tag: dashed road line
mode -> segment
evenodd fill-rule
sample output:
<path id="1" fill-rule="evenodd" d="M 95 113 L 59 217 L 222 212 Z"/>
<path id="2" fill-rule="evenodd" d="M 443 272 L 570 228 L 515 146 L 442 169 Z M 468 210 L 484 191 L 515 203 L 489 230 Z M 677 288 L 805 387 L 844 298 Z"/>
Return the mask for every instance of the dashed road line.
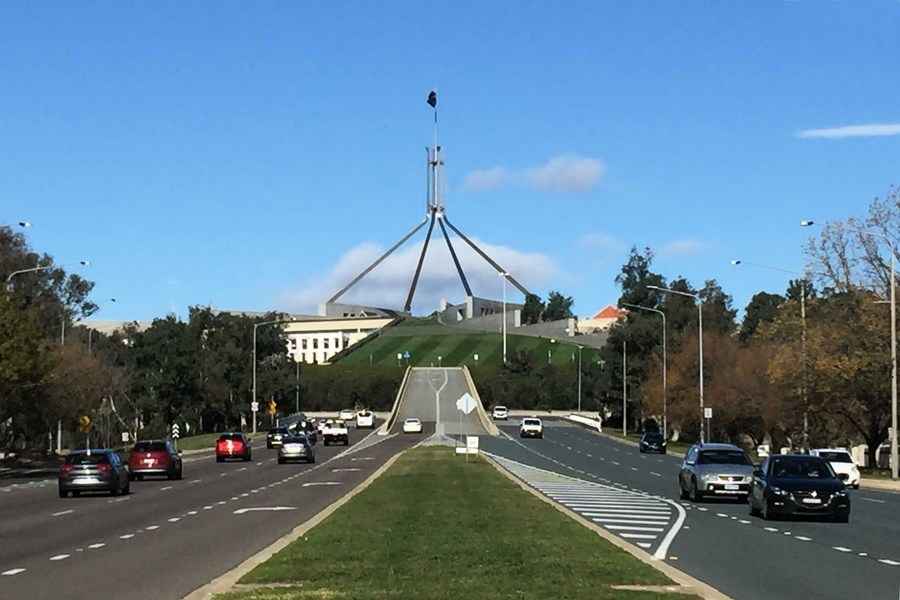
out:
<path id="1" fill-rule="evenodd" d="M 852 549 L 840 546 L 834 546 L 831 548 L 837 551 L 847 553 L 852 552 Z"/>
<path id="2" fill-rule="evenodd" d="M 0 573 L 0 576 L 13 576 L 22 573 L 26 571 L 26 569 L 22 568 L 14 568 Z"/>
<path id="3" fill-rule="evenodd" d="M 61 512 L 52 513 L 52 516 L 57 517 L 62 516 L 67 514 L 71 514 L 75 511 L 72 509 L 68 509 L 70 510 L 59 511 Z"/>
<path id="4" fill-rule="evenodd" d="M 92 549 L 98 549 L 103 547 L 107 544 L 103 543 L 95 543 L 87 546 L 87 548 Z"/>
<path id="5" fill-rule="evenodd" d="M 48 559 L 51 561 L 58 561 L 63 560 L 70 557 L 72 555 L 68 554 L 60 554 L 52 556 Z"/>

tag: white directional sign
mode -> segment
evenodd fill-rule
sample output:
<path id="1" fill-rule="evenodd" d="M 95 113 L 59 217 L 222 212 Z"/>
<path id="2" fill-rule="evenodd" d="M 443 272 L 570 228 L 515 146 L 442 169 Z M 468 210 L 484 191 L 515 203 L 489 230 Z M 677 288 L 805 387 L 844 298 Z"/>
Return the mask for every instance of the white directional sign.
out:
<path id="1" fill-rule="evenodd" d="M 177 423 L 176 423 L 172 425 L 171 436 L 172 438 L 177 439 L 180 437 L 180 429 Z"/>
<path id="2" fill-rule="evenodd" d="M 705 407 L 704 410 L 704 418 L 709 419 L 711 419 L 713 415 L 712 414 L 712 408 L 710 407 Z"/>
<path id="3" fill-rule="evenodd" d="M 129 442 L 130 436 L 129 432 L 126 431 L 121 433 L 122 442 L 126 443 Z"/>
<path id="4" fill-rule="evenodd" d="M 469 393 L 465 393 L 457 400 L 456 405 L 457 409 L 467 415 L 473 411 L 476 407 L 476 403 L 474 399 Z"/>
<path id="5" fill-rule="evenodd" d="M 254 412 L 258 412 L 259 407 L 259 403 L 257 401 L 253 401 L 252 403 L 251 401 L 251 410 Z"/>

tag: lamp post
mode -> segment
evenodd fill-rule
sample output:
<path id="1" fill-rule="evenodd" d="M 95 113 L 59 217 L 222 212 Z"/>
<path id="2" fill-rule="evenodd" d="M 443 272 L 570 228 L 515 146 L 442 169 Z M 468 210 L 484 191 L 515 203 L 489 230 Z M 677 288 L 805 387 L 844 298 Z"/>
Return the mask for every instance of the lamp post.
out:
<path id="1" fill-rule="evenodd" d="M 623 341 L 623 415 L 622 419 L 623 437 L 627 438 L 627 341 Z"/>
<path id="2" fill-rule="evenodd" d="M 503 321 L 502 326 L 503 346 L 502 355 L 504 366 L 507 362 L 507 334 L 506 295 L 506 286 L 508 274 L 507 272 L 500 272 L 499 275 L 501 276 L 503 285 Z"/>
<path id="3" fill-rule="evenodd" d="M 6 284 L 7 290 L 11 292 L 13 289 L 13 285 L 12 281 L 15 276 L 32 272 L 35 272 L 52 268 L 52 265 L 48 265 L 44 266 L 40 266 L 29 268 L 17 270 L 12 272 L 7 276 L 6 280 Z"/>
<path id="4" fill-rule="evenodd" d="M 583 346 L 578 345 L 578 362 L 577 393 L 578 413 L 581 414 L 582 404 L 582 354 Z"/>
<path id="5" fill-rule="evenodd" d="M 695 294 L 656 286 L 646 286 L 650 289 L 666 293 L 679 295 L 692 298 L 697 302 L 698 310 L 699 346 L 699 382 L 700 428 L 700 443 L 704 444 L 704 381 L 703 358 L 703 332 L 702 311 L 703 301 L 699 294 Z"/>
<path id="6" fill-rule="evenodd" d="M 666 316 L 663 311 L 657 309 L 626 303 L 621 305 L 658 314 L 662 317 L 662 355 L 663 360 L 662 371 L 663 401 L 663 438 L 667 439 L 667 337 Z"/>
<path id="7" fill-rule="evenodd" d="M 897 427 L 898 423 L 897 388 L 897 362 L 896 305 L 896 279 L 895 275 L 896 265 L 896 249 L 893 241 L 886 235 L 857 228 L 851 228 L 859 234 L 882 239 L 888 244 L 891 252 L 890 300 L 891 308 L 891 330 L 892 402 L 891 420 L 892 424 L 891 447 L 891 479 L 898 480 L 898 436 Z"/>

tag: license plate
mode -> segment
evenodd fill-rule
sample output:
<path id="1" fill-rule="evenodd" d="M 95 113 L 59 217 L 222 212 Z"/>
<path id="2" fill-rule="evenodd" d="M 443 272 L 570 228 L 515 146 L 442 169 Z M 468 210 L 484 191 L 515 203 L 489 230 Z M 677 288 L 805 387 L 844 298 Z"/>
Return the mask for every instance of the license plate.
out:
<path id="1" fill-rule="evenodd" d="M 155 459 L 144 459 L 143 463 L 144 462 L 147 465 L 151 465 L 155 463 Z"/>
<path id="2" fill-rule="evenodd" d="M 815 505 L 821 504 L 821 499 L 815 498 L 803 498 L 801 503 Z"/>
<path id="3" fill-rule="evenodd" d="M 92 477 L 81 477 L 73 479 L 75 484 L 92 484 L 99 483 L 99 479 Z"/>
<path id="4" fill-rule="evenodd" d="M 739 485 L 735 484 L 725 484 L 724 487 L 725 490 L 740 490 Z"/>

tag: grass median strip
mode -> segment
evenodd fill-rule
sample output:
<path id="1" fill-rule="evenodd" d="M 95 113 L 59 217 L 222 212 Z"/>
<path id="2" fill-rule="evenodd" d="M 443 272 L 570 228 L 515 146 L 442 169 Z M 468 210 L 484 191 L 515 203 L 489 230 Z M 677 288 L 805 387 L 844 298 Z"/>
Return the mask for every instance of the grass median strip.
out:
<path id="1" fill-rule="evenodd" d="M 504 599 L 685 599 L 685 594 L 648 591 L 626 591 L 612 586 L 671 586 L 669 579 L 519 488 L 481 459 L 466 461 L 445 447 L 429 447 L 407 452 L 380 478 L 314 529 L 245 576 L 236 590 L 216 596 L 217 600 L 270 600 L 351 598 L 356 599 L 411 598 L 433 600 L 468 598 L 481 600 Z"/>

